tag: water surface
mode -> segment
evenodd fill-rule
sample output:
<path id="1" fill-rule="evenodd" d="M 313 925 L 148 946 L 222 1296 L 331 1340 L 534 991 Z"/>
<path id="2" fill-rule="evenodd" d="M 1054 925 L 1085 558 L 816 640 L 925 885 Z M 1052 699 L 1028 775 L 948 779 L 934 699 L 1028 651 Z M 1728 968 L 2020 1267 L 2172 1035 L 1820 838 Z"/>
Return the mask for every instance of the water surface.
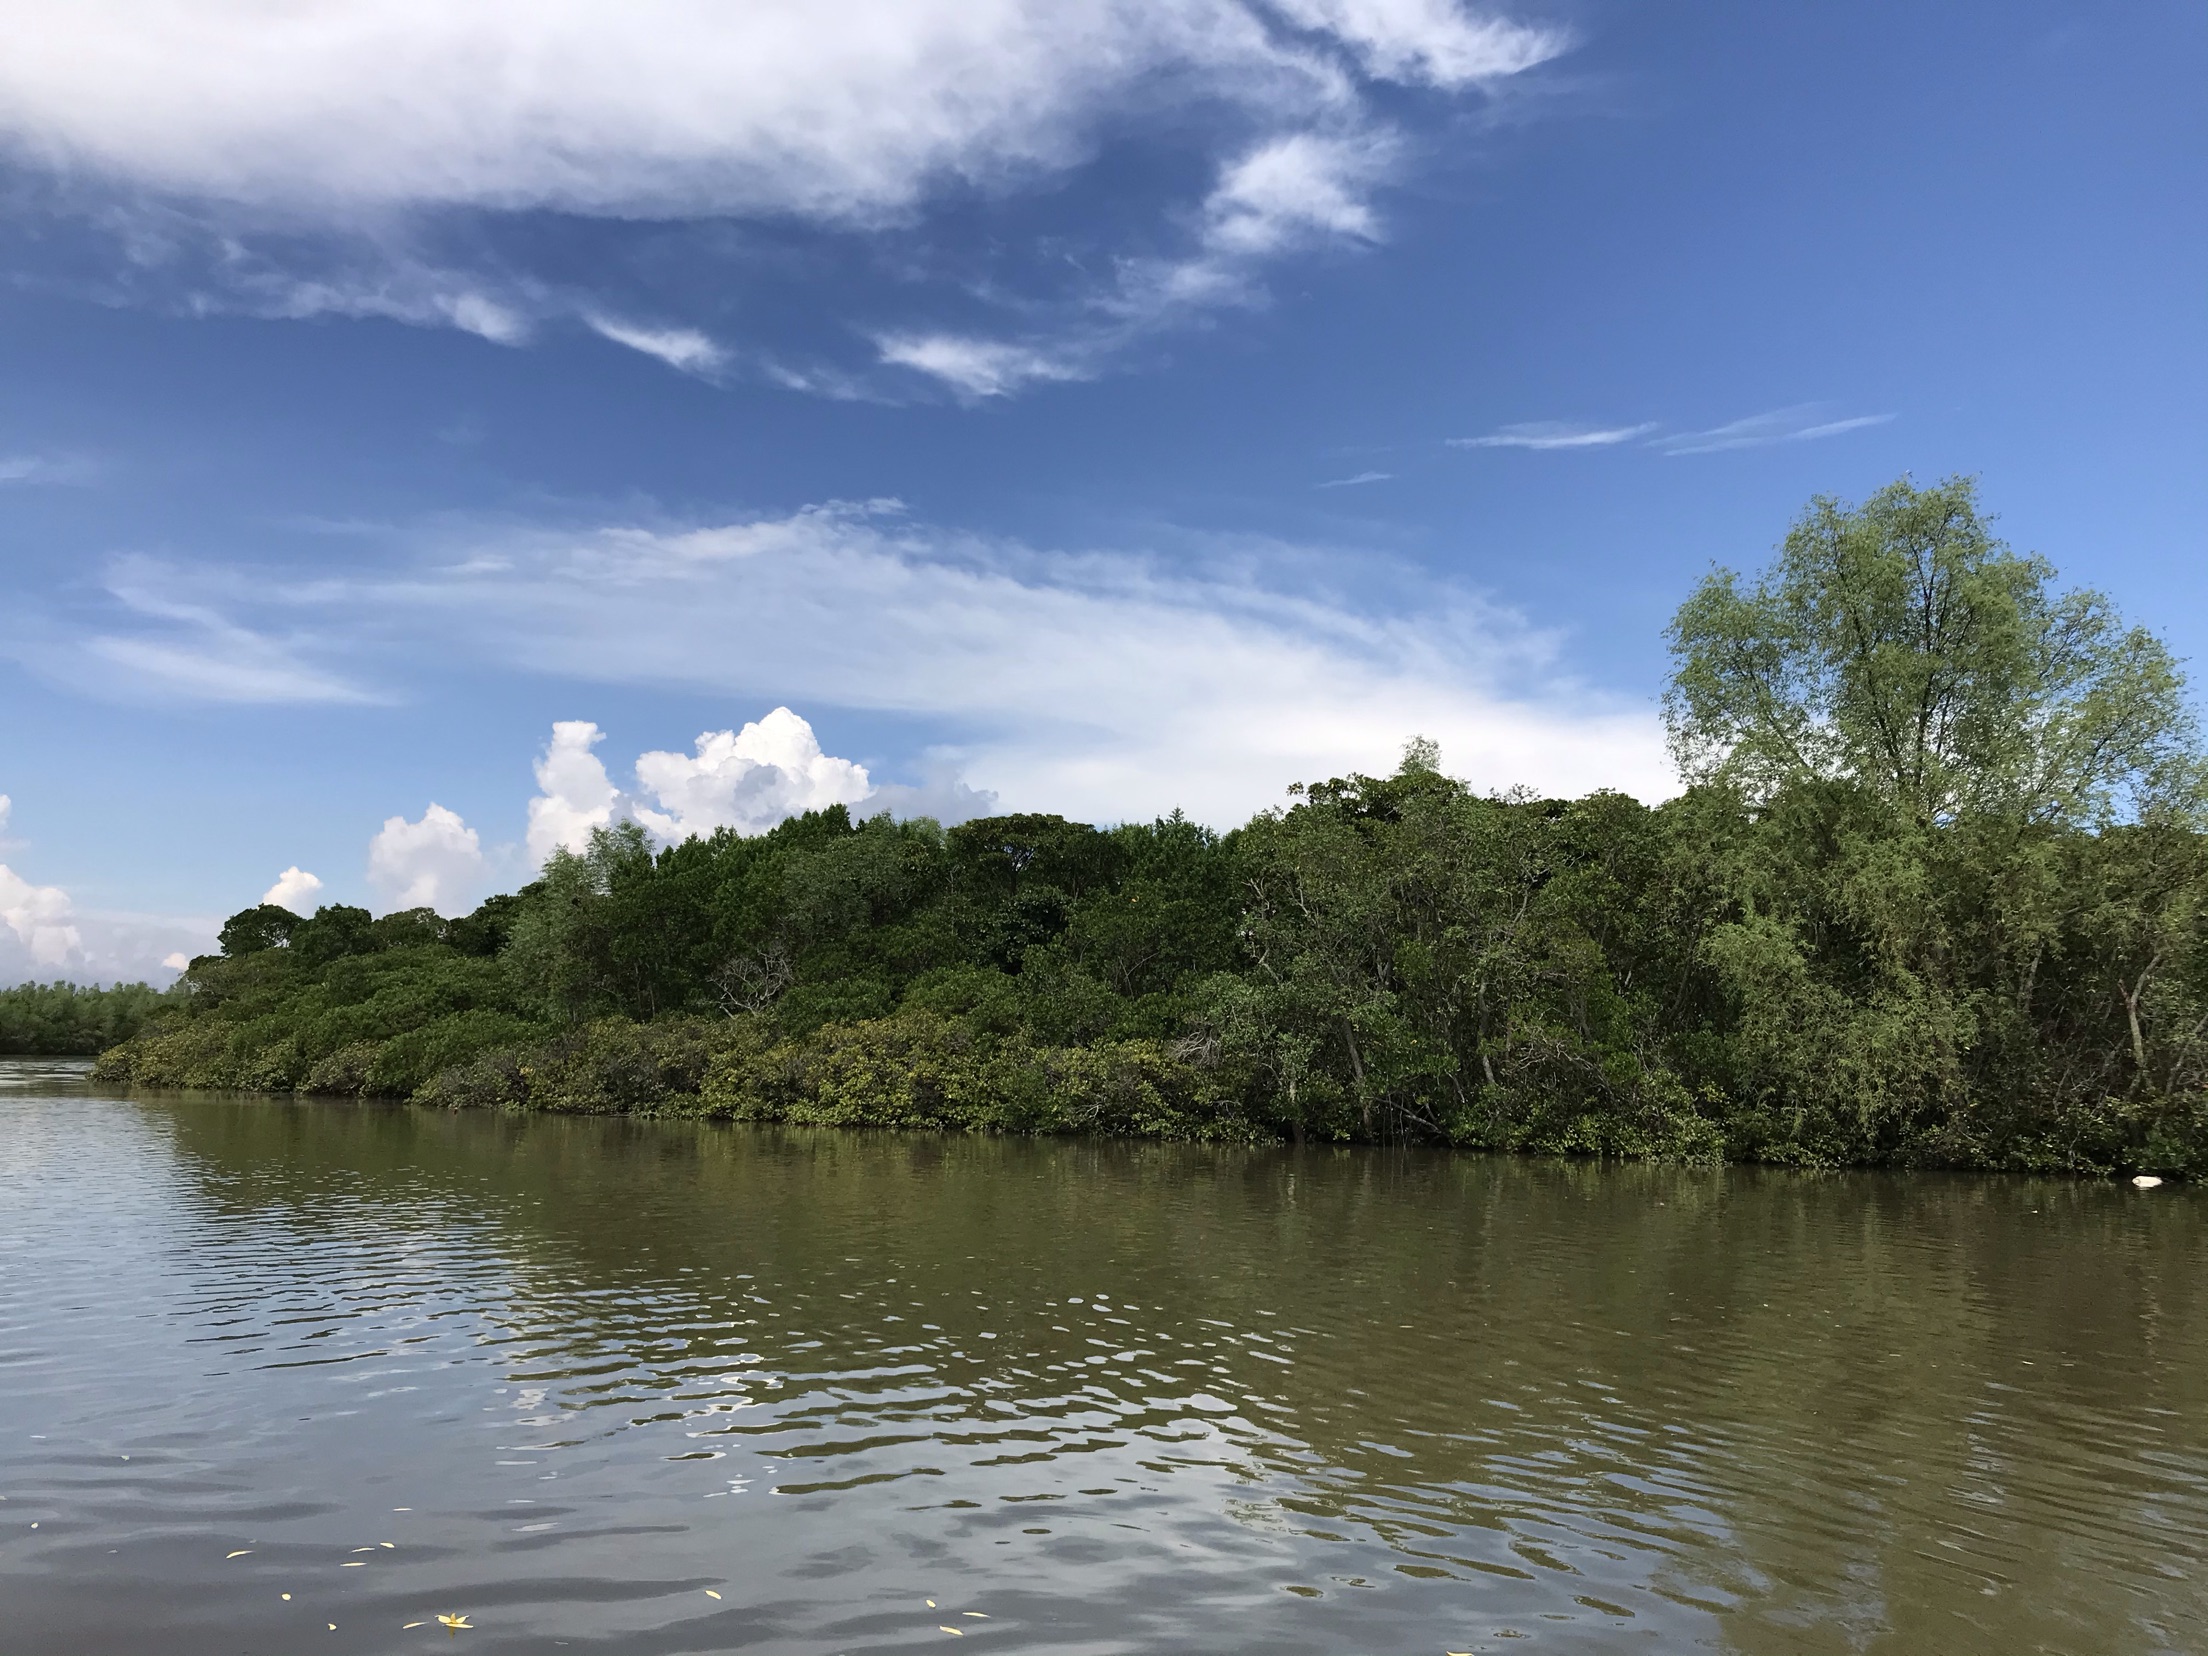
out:
<path id="1" fill-rule="evenodd" d="M 1278 1151 L 818 1134 L 311 1103 L 95 1096 L 63 1065 L 0 1064 L 0 1579 L 6 1649 L 30 1652 L 884 1652 L 1267 1651 L 2197 1652 L 2208 1620 L 2208 1208 L 2197 1193 L 2081 1182 L 1658 1169 L 1405 1153 Z"/>

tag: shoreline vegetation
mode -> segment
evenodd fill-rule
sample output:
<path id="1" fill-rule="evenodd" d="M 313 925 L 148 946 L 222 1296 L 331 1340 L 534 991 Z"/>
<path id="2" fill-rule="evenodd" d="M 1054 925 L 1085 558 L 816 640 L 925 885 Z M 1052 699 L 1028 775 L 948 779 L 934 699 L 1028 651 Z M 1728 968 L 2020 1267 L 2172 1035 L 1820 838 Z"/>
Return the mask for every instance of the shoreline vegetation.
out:
<path id="1" fill-rule="evenodd" d="M 1408 1141 L 1512 1151 L 1783 1163 L 2208 1175 L 2208 789 L 2181 672 L 2159 641 L 1992 537 L 1967 479 L 1919 490 L 1904 479 L 1858 506 L 1814 500 L 1760 577 L 1713 572 L 1674 617 L 1667 720 L 1686 791 L 1655 808 L 1611 792 L 1574 800 L 1482 795 L 1443 775 L 1432 744 L 1413 741 L 1394 775 L 1327 780 L 1224 836 L 1179 816 L 1103 829 L 1034 814 L 953 826 L 815 811 L 750 839 L 728 831 L 656 848 L 633 822 L 599 830 L 528 885 L 457 919 L 329 905 L 307 919 L 267 905 L 237 914 L 171 993 L 70 1024 L 119 1033 L 95 1070 L 107 1082 L 399 1098 L 452 1107 L 645 1113 L 820 1124 L 1247 1141 Z"/>

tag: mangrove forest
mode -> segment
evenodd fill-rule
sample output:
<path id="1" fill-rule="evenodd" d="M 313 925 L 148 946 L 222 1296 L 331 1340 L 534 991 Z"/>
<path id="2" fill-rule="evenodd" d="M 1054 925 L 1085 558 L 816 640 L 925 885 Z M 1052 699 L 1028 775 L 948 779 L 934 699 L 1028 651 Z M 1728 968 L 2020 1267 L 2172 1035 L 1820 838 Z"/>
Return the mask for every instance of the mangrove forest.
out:
<path id="1" fill-rule="evenodd" d="M 1102 828 L 1030 813 L 954 825 L 816 811 L 749 838 L 728 831 L 658 846 L 633 822 L 610 827 L 472 913 L 244 910 L 169 995 L 117 1005 L 136 1033 L 53 1007 L 53 1027 L 113 1030 L 99 1073 L 141 1085 L 354 1095 L 516 1110 L 673 1113 L 757 1121 L 1251 1141 L 1383 1141 L 1605 1156 L 2088 1171 L 2208 1172 L 2208 789 L 2181 670 L 2156 637 L 1995 538 L 1967 479 L 1922 489 L 1903 480 L 1857 506 L 1814 500 L 1761 574 L 1712 573 L 1670 623 L 1673 676 L 1663 706 L 1684 790 L 1655 807 L 1613 792 L 1572 800 L 1480 792 L 1446 775 L 1432 744 L 1413 740 L 1393 774 L 1314 781 L 1230 833 L 1175 816 Z"/>

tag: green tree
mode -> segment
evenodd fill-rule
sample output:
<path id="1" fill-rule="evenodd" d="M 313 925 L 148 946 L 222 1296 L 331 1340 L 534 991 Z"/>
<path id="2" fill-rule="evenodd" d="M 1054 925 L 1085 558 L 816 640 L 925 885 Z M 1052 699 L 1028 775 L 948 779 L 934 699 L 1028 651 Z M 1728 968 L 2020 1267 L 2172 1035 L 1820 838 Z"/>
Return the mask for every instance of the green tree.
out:
<path id="1" fill-rule="evenodd" d="M 1925 490 L 1902 479 L 1852 509 L 1829 497 L 1815 499 L 1784 540 L 1776 563 L 1748 586 L 1731 570 L 1714 571 L 1680 609 L 1668 633 L 1677 668 L 1666 706 L 1675 754 L 1691 782 L 1731 782 L 1756 800 L 1808 779 L 1843 779 L 1870 789 L 1921 824 L 1987 811 L 2054 823 L 2092 823 L 2182 797 L 2193 781 L 2193 729 L 2175 661 L 2145 629 L 2125 627 L 2104 595 L 2088 590 L 2056 591 L 2047 561 L 2014 553 L 1991 534 L 1969 479 L 1954 478 Z"/>

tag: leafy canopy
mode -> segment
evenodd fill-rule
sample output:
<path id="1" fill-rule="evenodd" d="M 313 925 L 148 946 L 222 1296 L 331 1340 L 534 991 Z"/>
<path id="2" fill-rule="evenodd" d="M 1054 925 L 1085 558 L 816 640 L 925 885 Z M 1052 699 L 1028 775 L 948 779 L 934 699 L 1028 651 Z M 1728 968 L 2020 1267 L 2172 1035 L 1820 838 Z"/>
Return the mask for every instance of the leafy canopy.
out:
<path id="1" fill-rule="evenodd" d="M 1803 780 L 1844 780 L 1870 789 L 1922 824 L 1988 813 L 2053 823 L 2091 824 L 2189 797 L 2196 737 L 2176 662 L 2145 629 L 2125 627 L 2106 597 L 2090 590 L 2054 591 L 2055 570 L 2040 557 L 2018 555 L 1992 536 L 1968 478 L 1920 490 L 1903 478 L 1853 509 L 1830 497 L 1814 498 L 1753 586 L 1728 569 L 1712 572 L 1679 610 L 1668 632 L 1677 670 L 1665 704 L 1674 752 L 1689 782 L 1728 782 L 1759 801 Z"/>

